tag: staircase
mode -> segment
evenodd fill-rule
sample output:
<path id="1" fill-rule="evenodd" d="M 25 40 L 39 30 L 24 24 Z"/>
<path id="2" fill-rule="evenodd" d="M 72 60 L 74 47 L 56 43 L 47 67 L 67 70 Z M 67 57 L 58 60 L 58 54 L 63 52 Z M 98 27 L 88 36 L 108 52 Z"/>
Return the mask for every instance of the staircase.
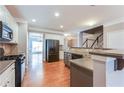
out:
<path id="1" fill-rule="evenodd" d="M 87 48 L 103 48 L 103 33 L 98 36 L 97 37 L 94 41 L 94 39 L 89 39 L 87 38 L 82 45 L 82 47 Z M 92 44 L 89 44 L 89 41 L 91 43 L 92 41 Z"/>

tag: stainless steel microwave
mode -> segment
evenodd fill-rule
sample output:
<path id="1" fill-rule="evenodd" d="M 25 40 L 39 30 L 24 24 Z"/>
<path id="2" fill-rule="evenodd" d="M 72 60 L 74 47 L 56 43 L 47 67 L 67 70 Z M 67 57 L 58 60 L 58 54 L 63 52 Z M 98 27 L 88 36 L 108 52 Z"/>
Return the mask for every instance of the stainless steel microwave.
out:
<path id="1" fill-rule="evenodd" d="M 4 40 L 11 41 L 13 38 L 13 33 L 12 29 L 5 24 L 1 21 L 0 22 L 0 41 Z"/>

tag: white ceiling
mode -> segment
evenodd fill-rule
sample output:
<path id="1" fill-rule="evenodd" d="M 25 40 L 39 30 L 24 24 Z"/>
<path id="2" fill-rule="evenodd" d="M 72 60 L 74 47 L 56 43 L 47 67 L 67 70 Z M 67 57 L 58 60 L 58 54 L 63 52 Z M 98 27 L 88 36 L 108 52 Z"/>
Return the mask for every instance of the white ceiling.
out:
<path id="1" fill-rule="evenodd" d="M 18 6 L 6 6 L 10 12 L 11 12 L 13 16 L 18 18 L 22 18 L 28 21 L 30 26 L 35 27 L 47 29 L 63 31 L 69 31 L 81 28 L 83 29 L 89 27 L 87 24 L 87 22 L 94 21 L 97 23 L 94 25 L 100 25 L 110 21 L 112 21 L 118 18 L 124 17 L 124 4 L 123 6 L 119 5 L 113 5 L 109 6 L 105 5 L 103 6 L 99 6 L 81 5 L 66 5 L 68 6 L 62 5 L 51 5 L 53 6 L 47 5 L 22 5 Z M 57 18 L 54 16 L 54 12 L 59 12 L 60 14 L 61 15 Z M 37 20 L 36 23 L 34 23 L 31 21 L 33 18 Z M 62 30 L 60 27 L 60 25 L 63 25 L 64 27 Z"/>

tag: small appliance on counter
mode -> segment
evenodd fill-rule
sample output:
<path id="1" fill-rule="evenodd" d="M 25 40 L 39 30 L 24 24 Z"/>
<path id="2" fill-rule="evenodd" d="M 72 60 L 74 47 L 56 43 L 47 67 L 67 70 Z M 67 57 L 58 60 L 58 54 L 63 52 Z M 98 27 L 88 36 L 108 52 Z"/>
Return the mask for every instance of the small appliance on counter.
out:
<path id="1" fill-rule="evenodd" d="M 21 87 L 21 83 L 24 77 L 25 69 L 25 60 L 24 62 L 25 58 L 25 55 L 24 54 L 14 55 L 4 55 L 4 51 L 3 53 L 4 50 L 0 48 L 1 53 L 0 56 L 0 61 L 14 60 L 15 60 L 15 87 Z M 2 50 L 2 51 L 1 52 L 1 50 Z"/>
<path id="2" fill-rule="evenodd" d="M 1 21 L 0 22 L 0 41 L 11 41 L 13 38 L 13 30 L 11 28 Z"/>

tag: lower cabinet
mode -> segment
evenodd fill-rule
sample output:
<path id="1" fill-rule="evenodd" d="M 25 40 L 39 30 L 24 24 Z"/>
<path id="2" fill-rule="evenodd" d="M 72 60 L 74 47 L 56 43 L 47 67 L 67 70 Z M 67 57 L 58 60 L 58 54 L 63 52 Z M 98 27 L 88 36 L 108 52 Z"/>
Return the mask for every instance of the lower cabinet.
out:
<path id="1" fill-rule="evenodd" d="M 85 69 L 85 68 L 80 67 L 72 63 L 69 65 L 71 65 L 70 68 L 70 86 L 73 87 L 93 87 L 93 72 Z"/>
<path id="2" fill-rule="evenodd" d="M 9 68 L 4 71 L 0 76 L 0 86 L 3 87 L 15 87 L 15 64 L 12 64 Z"/>

